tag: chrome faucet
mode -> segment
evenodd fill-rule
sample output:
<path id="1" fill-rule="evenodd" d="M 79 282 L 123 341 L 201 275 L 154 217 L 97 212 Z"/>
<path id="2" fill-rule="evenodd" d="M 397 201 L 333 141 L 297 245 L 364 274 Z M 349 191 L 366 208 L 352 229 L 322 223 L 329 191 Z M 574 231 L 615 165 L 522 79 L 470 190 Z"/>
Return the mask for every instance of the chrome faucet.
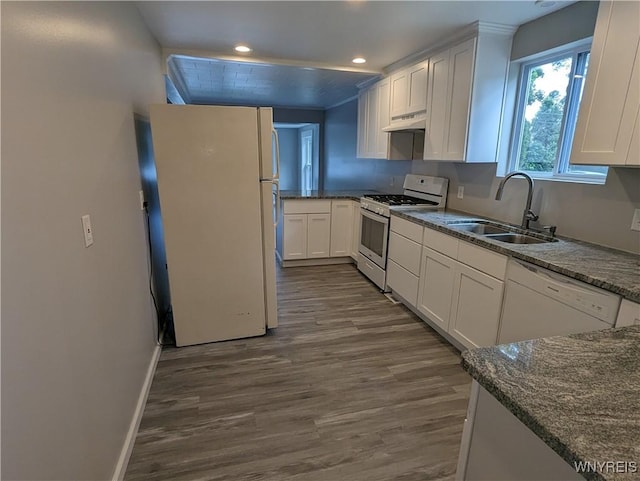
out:
<path id="1" fill-rule="evenodd" d="M 528 191 L 526 205 L 523 213 L 522 224 L 522 229 L 528 230 L 530 221 L 538 221 L 538 216 L 531 211 L 531 207 L 533 192 L 533 179 L 527 174 L 523 172 L 513 172 L 503 178 L 498 187 L 495 198 L 497 200 L 501 200 L 504 186 L 509 179 L 515 176 L 522 176 L 528 181 Z"/>

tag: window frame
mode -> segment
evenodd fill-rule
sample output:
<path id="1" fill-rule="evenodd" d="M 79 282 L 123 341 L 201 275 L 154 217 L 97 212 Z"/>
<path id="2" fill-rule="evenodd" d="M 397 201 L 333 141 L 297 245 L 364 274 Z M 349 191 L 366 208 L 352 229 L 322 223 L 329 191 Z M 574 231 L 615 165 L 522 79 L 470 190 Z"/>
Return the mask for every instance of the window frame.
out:
<path id="1" fill-rule="evenodd" d="M 517 80 L 515 106 L 508 153 L 506 173 L 517 172 L 523 135 L 525 105 L 529 87 L 529 77 L 531 70 L 539 66 L 568 57 L 572 57 L 572 62 L 566 94 L 566 103 L 563 113 L 558 146 L 552 172 L 522 170 L 536 179 L 584 183 L 605 184 L 609 169 L 604 173 L 596 173 L 590 174 L 569 172 L 570 165 L 569 160 L 579 107 L 577 100 L 583 87 L 585 77 L 575 78 L 577 69 L 584 71 L 585 61 L 581 54 L 591 52 L 591 38 L 579 42 L 573 43 L 565 48 L 559 48 L 533 55 L 519 61 L 514 62 L 519 70 Z M 568 119 L 573 119 L 573 123 L 568 133 Z M 569 134 L 571 141 L 566 138 Z"/>

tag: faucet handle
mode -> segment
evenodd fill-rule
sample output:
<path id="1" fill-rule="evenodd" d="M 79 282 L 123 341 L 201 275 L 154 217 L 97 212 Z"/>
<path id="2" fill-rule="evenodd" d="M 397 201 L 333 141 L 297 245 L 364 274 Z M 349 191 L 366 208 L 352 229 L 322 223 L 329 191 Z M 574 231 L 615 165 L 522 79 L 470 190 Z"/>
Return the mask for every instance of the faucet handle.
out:
<path id="1" fill-rule="evenodd" d="M 548 226 L 543 226 L 542 229 L 547 231 L 552 235 L 550 236 L 555 237 L 556 229 L 557 231 L 557 226 L 553 225 L 546 225 Z"/>
<path id="2" fill-rule="evenodd" d="M 531 220 L 532 221 L 537 221 L 539 218 L 540 217 L 533 212 L 534 211 L 528 210 L 525 215 L 527 219 Z"/>

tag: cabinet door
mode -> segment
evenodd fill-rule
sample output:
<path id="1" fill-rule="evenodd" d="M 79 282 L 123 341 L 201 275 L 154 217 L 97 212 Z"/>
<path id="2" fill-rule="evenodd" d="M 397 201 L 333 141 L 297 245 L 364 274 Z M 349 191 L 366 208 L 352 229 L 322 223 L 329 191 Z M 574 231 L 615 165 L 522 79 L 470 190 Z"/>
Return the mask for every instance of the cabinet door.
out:
<path id="1" fill-rule="evenodd" d="M 449 50 L 432 57 L 429 61 L 426 118 L 426 127 L 424 145 L 424 160 L 442 160 L 444 157 L 444 141 L 447 103 L 447 94 L 449 71 Z"/>
<path id="2" fill-rule="evenodd" d="M 377 143 L 377 130 L 378 122 L 377 117 L 378 111 L 378 90 L 375 85 L 366 92 L 367 114 L 366 154 L 366 158 L 375 158 Z"/>
<path id="3" fill-rule="evenodd" d="M 331 214 L 307 214 L 307 258 L 322 258 L 329 257 L 330 253 L 330 230 Z"/>
<path id="4" fill-rule="evenodd" d="M 357 139 L 357 158 L 366 158 L 368 123 L 367 96 L 367 92 L 361 92 L 358 98 L 358 102 Z"/>
<path id="5" fill-rule="evenodd" d="M 458 263 L 454 281 L 451 320 L 449 328 L 449 333 L 468 348 L 491 346 L 496 345 L 504 286 L 503 282 L 465 265 Z"/>
<path id="6" fill-rule="evenodd" d="M 407 96 L 407 103 L 406 114 L 412 114 L 426 110 L 427 86 L 427 79 L 428 65 L 426 61 L 413 66 L 408 69 L 407 78 L 408 89 Z"/>
<path id="7" fill-rule="evenodd" d="M 352 202 L 353 214 L 353 227 L 352 236 L 351 257 L 357 260 L 358 256 L 361 234 L 361 224 L 360 203 L 357 201 Z"/>
<path id="8" fill-rule="evenodd" d="M 387 264 L 386 274 L 387 276 L 387 286 L 400 296 L 414 308 L 416 304 L 419 280 L 416 276 L 390 259 Z"/>
<path id="9" fill-rule="evenodd" d="M 390 114 L 391 118 L 402 116 L 406 111 L 408 104 L 408 81 L 407 70 L 403 70 L 391 76 L 390 85 Z"/>
<path id="10" fill-rule="evenodd" d="M 392 260 L 397 264 L 417 276 L 419 276 L 420 271 L 422 246 L 408 238 L 392 231 L 389 235 L 388 259 Z"/>
<path id="11" fill-rule="evenodd" d="M 350 256 L 352 247 L 353 213 L 352 202 L 348 200 L 343 201 L 332 201 L 330 239 L 330 253 L 331 257 L 339 257 Z"/>
<path id="12" fill-rule="evenodd" d="M 447 97 L 447 112 L 445 126 L 444 160 L 461 161 L 465 160 L 468 121 L 469 123 L 471 91 L 473 82 L 476 38 L 474 38 L 450 49 Z"/>
<path id="13" fill-rule="evenodd" d="M 599 6 L 585 86 L 577 121 L 570 160 L 571 164 L 610 165 L 622 165 L 626 164 L 640 103 L 639 75 L 640 61 L 638 57 L 640 41 L 640 30 L 637 25 L 640 14 L 640 3 L 619 1 L 609 2 L 602 1 Z"/>
<path id="14" fill-rule="evenodd" d="M 450 258 L 440 254 L 428 248 L 423 247 L 422 254 L 422 263 L 420 272 L 417 307 L 419 311 L 425 315 L 443 329 L 447 331 L 449 326 L 453 288 L 455 268 L 456 261 Z"/>
<path id="15" fill-rule="evenodd" d="M 285 214 L 283 217 L 283 260 L 303 259 L 307 258 L 307 214 Z"/>
<path id="16" fill-rule="evenodd" d="M 377 105 L 376 142 L 374 156 L 376 158 L 386 159 L 388 155 L 389 143 L 389 133 L 382 131 L 383 128 L 388 126 L 390 122 L 390 117 L 389 113 L 390 109 L 390 83 L 389 79 L 384 79 L 377 84 Z"/>

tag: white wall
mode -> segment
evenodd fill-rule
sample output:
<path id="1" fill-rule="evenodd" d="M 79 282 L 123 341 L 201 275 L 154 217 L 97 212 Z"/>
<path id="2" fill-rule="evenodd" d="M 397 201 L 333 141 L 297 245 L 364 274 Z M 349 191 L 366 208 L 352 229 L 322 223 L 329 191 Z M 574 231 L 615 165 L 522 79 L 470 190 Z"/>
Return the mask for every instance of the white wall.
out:
<path id="1" fill-rule="evenodd" d="M 569 6 L 520 26 L 514 36 L 511 55 L 512 60 L 520 59 L 536 53 L 564 45 L 574 41 L 592 36 L 594 31 L 599 1 L 579 1 Z"/>
<path id="2" fill-rule="evenodd" d="M 277 127 L 279 140 L 280 154 L 280 188 L 283 190 L 298 190 L 300 187 L 300 153 L 299 132 L 298 128 L 285 128 Z"/>
<path id="3" fill-rule="evenodd" d="M 361 189 L 372 189 L 384 192 L 402 192 L 402 183 L 411 166 L 411 161 L 407 160 L 364 159 L 356 157 L 357 149 L 357 98 L 340 106 L 325 111 L 325 129 L 326 133 L 324 146 L 325 158 L 323 168 L 324 188 L 328 190 Z"/>
<path id="4" fill-rule="evenodd" d="M 640 254 L 640 233 L 629 230 L 635 209 L 640 207 L 640 169 L 616 168 L 609 170 L 606 185 L 595 185 L 535 180 L 532 210 L 540 216 L 539 222 L 545 225 L 558 225 L 557 234 Z M 507 182 L 501 202 L 494 199 L 500 179 L 495 176 L 496 164 L 483 164 L 469 165 L 414 161 L 412 172 L 446 177 L 450 179 L 447 207 L 458 210 L 515 224 L 520 224 L 526 198 L 526 180 L 515 177 Z M 459 185 L 464 185 L 464 199 L 456 198 Z"/>
<path id="5" fill-rule="evenodd" d="M 159 48 L 146 29 L 133 3 L 54 2 L 50 3 L 2 2 L 2 324 L 2 479 L 94 480 L 111 478 L 115 467 L 155 345 L 154 320 L 148 292 L 144 218 L 138 206 L 139 176 L 133 113 L 146 111 L 147 103 L 164 101 Z M 84 248 L 80 217 L 87 213 L 92 215 L 95 245 Z"/>

